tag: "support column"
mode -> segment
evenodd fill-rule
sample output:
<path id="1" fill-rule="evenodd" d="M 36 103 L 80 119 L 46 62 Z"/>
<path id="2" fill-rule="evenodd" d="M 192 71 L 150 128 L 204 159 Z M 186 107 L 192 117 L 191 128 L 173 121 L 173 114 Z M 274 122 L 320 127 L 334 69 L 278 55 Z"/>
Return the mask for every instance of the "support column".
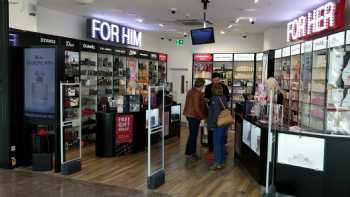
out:
<path id="1" fill-rule="evenodd" d="M 10 75 L 9 70 L 8 57 L 8 53 L 9 21 L 9 7 L 8 0 L 0 0 L 0 168 L 10 168 L 9 148 L 10 144 L 10 101 L 9 103 L 10 89 L 9 77 Z"/>

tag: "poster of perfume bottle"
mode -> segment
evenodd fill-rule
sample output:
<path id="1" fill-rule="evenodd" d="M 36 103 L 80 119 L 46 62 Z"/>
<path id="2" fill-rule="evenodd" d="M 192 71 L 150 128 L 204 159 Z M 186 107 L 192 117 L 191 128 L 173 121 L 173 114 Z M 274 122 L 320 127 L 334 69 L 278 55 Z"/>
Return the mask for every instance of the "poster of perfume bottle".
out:
<path id="1" fill-rule="evenodd" d="M 304 168 L 311 169 L 318 171 L 324 171 L 324 157 L 325 139 L 322 138 L 310 137 L 280 133 L 278 135 L 278 151 L 277 162 L 281 164 L 285 164 Z"/>
<path id="2" fill-rule="evenodd" d="M 25 116 L 32 118 L 38 118 L 53 119 L 55 111 L 55 48 L 26 48 L 25 51 L 25 85 L 24 83 L 25 91 L 25 103 L 24 107 L 25 111 Z"/>

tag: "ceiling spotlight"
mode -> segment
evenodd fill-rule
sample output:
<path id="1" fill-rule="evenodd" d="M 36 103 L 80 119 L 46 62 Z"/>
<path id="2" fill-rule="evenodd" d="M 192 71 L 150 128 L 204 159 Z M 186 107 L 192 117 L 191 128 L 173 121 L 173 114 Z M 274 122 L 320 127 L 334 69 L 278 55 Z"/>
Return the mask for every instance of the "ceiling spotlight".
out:
<path id="1" fill-rule="evenodd" d="M 231 25 L 230 23 L 227 28 L 230 29 L 233 27 L 232 23 Z"/>
<path id="2" fill-rule="evenodd" d="M 143 23 L 143 19 L 142 18 L 138 18 L 137 21 L 137 22 L 142 23 Z"/>
<path id="3" fill-rule="evenodd" d="M 256 4 L 259 3 L 259 0 L 254 0 L 255 5 Z"/>
<path id="4" fill-rule="evenodd" d="M 235 21 L 236 24 L 238 24 L 240 20 L 240 18 L 237 18 Z"/>
<path id="5" fill-rule="evenodd" d="M 164 24 L 159 24 L 159 27 L 162 27 L 160 28 L 164 27 Z"/>
<path id="6" fill-rule="evenodd" d="M 220 34 L 224 35 L 226 33 L 222 30 L 221 29 Z"/>

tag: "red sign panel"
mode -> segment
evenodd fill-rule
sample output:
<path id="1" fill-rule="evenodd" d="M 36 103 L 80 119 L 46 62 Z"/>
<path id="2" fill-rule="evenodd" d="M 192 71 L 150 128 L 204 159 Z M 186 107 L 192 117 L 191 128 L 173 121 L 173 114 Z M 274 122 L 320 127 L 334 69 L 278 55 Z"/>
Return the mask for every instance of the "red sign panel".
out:
<path id="1" fill-rule="evenodd" d="M 159 54 L 159 61 L 167 61 L 167 55 L 165 54 Z"/>
<path id="2" fill-rule="evenodd" d="M 117 115 L 115 121 L 116 119 L 116 130 L 115 128 L 116 136 L 116 144 L 128 143 L 132 143 L 133 139 L 133 115 Z"/>
<path id="3" fill-rule="evenodd" d="M 287 25 L 287 41 L 290 42 L 299 40 L 309 38 L 316 35 L 329 31 L 343 27 L 345 23 L 345 0 L 337 0 L 334 2 L 329 2 L 317 8 L 310 12 L 291 21 Z"/>
<path id="4" fill-rule="evenodd" d="M 205 62 L 209 62 L 213 61 L 213 55 L 211 54 L 194 54 L 193 56 L 193 60 L 196 61 Z"/>

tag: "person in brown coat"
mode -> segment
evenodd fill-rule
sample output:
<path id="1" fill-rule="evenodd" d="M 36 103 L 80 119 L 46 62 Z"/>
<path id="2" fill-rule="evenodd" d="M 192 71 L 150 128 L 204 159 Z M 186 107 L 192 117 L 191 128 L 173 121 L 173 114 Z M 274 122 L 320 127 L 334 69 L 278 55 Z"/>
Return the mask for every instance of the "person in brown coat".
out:
<path id="1" fill-rule="evenodd" d="M 199 160 L 200 157 L 196 154 L 197 139 L 200 122 L 202 119 L 206 118 L 206 109 L 204 101 L 204 95 L 201 90 L 203 89 L 205 83 L 204 79 L 199 78 L 195 80 L 195 84 L 193 88 L 187 92 L 185 106 L 183 114 L 187 117 L 190 132 L 189 134 L 185 153 L 190 159 Z"/>

